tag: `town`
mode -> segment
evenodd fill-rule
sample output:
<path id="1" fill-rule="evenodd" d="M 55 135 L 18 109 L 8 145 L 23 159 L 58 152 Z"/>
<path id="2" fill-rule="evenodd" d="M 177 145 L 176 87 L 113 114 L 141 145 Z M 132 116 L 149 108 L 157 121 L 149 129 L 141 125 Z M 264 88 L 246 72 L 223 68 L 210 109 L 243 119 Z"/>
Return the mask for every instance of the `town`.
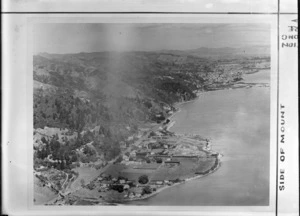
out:
<path id="1" fill-rule="evenodd" d="M 84 201 L 91 204 L 106 203 L 115 203 L 147 198 L 170 186 L 179 184 L 193 178 L 205 175 L 217 169 L 220 164 L 219 158 L 220 154 L 211 151 L 210 141 L 198 135 L 178 135 L 167 130 L 168 126 L 173 123 L 167 118 L 156 131 L 151 130 L 130 146 L 125 144 L 121 146 L 122 152 L 118 157 L 109 163 L 105 164 L 102 169 L 97 170 L 98 172 L 89 182 L 85 182 L 85 180 L 80 178 L 76 172 L 71 172 L 60 188 L 55 190 L 59 196 L 47 204 L 72 204 L 79 204 Z M 74 184 L 75 177 L 80 179 L 80 187 L 75 189 L 69 186 Z M 41 171 L 35 173 L 38 178 L 43 180 L 43 175 Z M 65 179 L 65 174 L 61 173 L 58 178 Z M 49 182 L 47 187 L 55 188 Z"/>

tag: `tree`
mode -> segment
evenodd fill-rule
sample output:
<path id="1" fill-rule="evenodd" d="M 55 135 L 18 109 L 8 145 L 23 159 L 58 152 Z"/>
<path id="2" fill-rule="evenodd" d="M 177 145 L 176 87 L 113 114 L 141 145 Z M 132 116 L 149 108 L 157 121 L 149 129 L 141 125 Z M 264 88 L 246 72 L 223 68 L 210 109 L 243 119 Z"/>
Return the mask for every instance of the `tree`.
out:
<path id="1" fill-rule="evenodd" d="M 151 188 L 149 187 L 151 186 L 146 186 L 145 188 L 144 186 L 142 193 L 145 194 L 151 194 L 152 192 Z"/>
<path id="2" fill-rule="evenodd" d="M 48 143 L 46 139 L 44 138 L 46 137 L 42 137 L 41 140 L 43 143 L 47 144 Z"/>
<path id="3" fill-rule="evenodd" d="M 119 156 L 117 160 L 116 159 L 116 163 L 121 163 L 123 159 L 122 156 Z"/>
<path id="4" fill-rule="evenodd" d="M 156 158 L 156 162 L 158 163 L 162 163 L 162 159 L 160 158 Z"/>
<path id="5" fill-rule="evenodd" d="M 122 193 L 124 190 L 124 186 L 122 185 L 110 185 L 110 188 L 113 190 L 115 190 L 119 192 L 120 193 Z"/>
<path id="6" fill-rule="evenodd" d="M 143 175 L 139 177 L 138 181 L 140 184 L 144 184 L 148 183 L 149 180 L 147 175 Z"/>
<path id="7" fill-rule="evenodd" d="M 151 131 L 149 135 L 149 137 L 155 136 L 156 135 L 154 131 Z"/>

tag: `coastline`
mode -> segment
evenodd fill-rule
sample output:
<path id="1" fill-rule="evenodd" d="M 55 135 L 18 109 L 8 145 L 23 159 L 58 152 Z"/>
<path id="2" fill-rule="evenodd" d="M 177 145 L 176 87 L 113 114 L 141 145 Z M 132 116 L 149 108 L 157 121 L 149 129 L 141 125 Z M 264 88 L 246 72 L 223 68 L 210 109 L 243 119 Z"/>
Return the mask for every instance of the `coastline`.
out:
<path id="1" fill-rule="evenodd" d="M 188 182 L 194 180 L 202 178 L 209 175 L 213 173 L 219 169 L 221 165 L 221 161 L 220 158 L 223 155 L 214 151 L 209 147 L 210 148 L 203 148 L 203 150 L 207 153 L 211 153 L 215 154 L 217 153 L 218 155 L 216 159 L 217 161 L 217 165 L 212 168 L 208 173 L 202 175 L 198 175 L 185 179 L 181 182 L 175 183 L 169 186 L 165 186 L 159 189 L 152 193 L 139 198 L 134 198 L 129 200 L 123 201 L 125 203 L 133 201 L 144 200 L 154 196 L 163 191 L 169 188 Z M 178 102 L 174 104 L 174 107 L 178 110 L 168 117 L 171 120 L 175 115 L 181 111 L 180 106 L 184 104 L 192 102 L 198 99 L 201 94 L 201 93 L 208 92 L 210 91 L 200 91 L 202 92 L 197 92 L 197 97 L 193 99 L 188 101 Z M 168 130 L 173 127 L 176 123 L 176 121 L 171 121 L 168 126 L 165 128 Z M 221 88 L 223 89 L 215 89 L 218 90 L 224 90 L 229 89 L 226 87 Z M 230 85 L 233 86 L 237 83 L 235 82 Z M 259 70 L 254 73 L 257 73 L 261 71 L 262 70 Z M 122 201 L 121 203 L 117 203 L 118 205 L 122 205 Z M 245 88 L 248 86 L 244 86 L 241 88 Z M 243 74 L 246 75 L 248 74 Z"/>
<path id="2" fill-rule="evenodd" d="M 194 101 L 198 99 L 202 93 L 213 91 L 225 90 L 229 90 L 239 88 L 248 88 L 253 86 L 251 85 L 262 85 L 266 83 L 250 83 L 244 82 L 240 83 L 240 81 L 236 81 L 226 85 L 227 86 L 222 86 L 208 90 L 198 90 L 196 94 L 197 96 L 193 99 L 186 101 L 177 102 L 173 105 L 176 110 L 174 113 L 169 116 L 168 115 L 168 119 L 173 120 L 172 119 L 177 113 L 181 112 L 181 111 L 180 107 L 184 104 L 186 104 Z M 248 73 L 244 73 L 242 77 L 253 74 L 258 73 L 265 70 L 270 70 L 270 68 L 260 68 L 262 69 L 258 69 L 254 72 Z M 166 129 L 168 130 L 174 126 L 176 122 L 175 121 L 171 121 L 167 126 Z M 242 86 L 237 86 L 235 85 L 240 85 L 238 84 L 242 84 Z"/>
<path id="3" fill-rule="evenodd" d="M 190 181 L 199 179 L 207 176 L 213 173 L 219 169 L 221 165 L 221 162 L 219 157 L 217 157 L 217 165 L 212 168 L 208 173 L 204 174 L 201 175 L 201 174 L 185 179 L 181 182 L 175 183 L 169 186 L 165 186 L 161 188 L 156 190 L 156 191 L 152 193 L 139 198 L 135 198 L 121 202 L 120 203 L 116 202 L 115 203 L 119 205 L 122 205 L 122 203 L 125 203 L 133 201 L 144 200 L 154 196 L 166 189 L 174 187 L 185 183 Z"/>
<path id="4" fill-rule="evenodd" d="M 175 186 L 194 180 L 207 176 L 218 170 L 219 167 L 220 169 L 221 163 L 219 156 L 217 159 L 217 165 L 212 167 L 214 168 L 209 171 L 209 172 L 205 174 L 201 174 L 185 179 L 181 182 L 175 183 L 171 185 L 165 185 L 150 194 L 147 194 L 142 197 L 138 197 L 126 200 L 124 200 L 108 202 L 102 199 L 96 200 L 92 199 L 94 203 L 97 202 L 100 202 L 95 205 L 99 204 L 106 205 L 104 204 L 113 205 L 122 205 L 122 203 L 124 203 L 133 201 L 144 200 L 150 198 L 163 191 L 174 186 Z M 216 90 L 209 90 L 207 91 L 201 91 L 197 92 L 197 96 L 194 99 L 175 103 L 174 106 L 176 109 L 168 118 L 171 120 L 177 113 L 181 112 L 181 111 L 180 107 L 184 104 L 186 104 L 194 101 L 198 99 L 202 93 L 205 93 L 211 91 L 218 91 Z M 166 130 L 170 130 L 176 123 L 176 121 L 172 121 L 164 127 Z M 203 148 L 203 151 L 210 153 L 219 154 L 221 157 L 221 154 L 213 151 L 209 148 L 210 149 Z M 217 89 L 220 90 L 228 90 L 228 88 L 223 88 L 221 89 Z M 243 86 L 240 88 L 247 88 L 247 86 Z M 233 83 L 230 85 L 234 85 L 239 83 Z M 88 198 L 87 198 L 83 200 L 88 200 Z M 247 75 L 249 74 L 245 74 L 243 75 Z"/>

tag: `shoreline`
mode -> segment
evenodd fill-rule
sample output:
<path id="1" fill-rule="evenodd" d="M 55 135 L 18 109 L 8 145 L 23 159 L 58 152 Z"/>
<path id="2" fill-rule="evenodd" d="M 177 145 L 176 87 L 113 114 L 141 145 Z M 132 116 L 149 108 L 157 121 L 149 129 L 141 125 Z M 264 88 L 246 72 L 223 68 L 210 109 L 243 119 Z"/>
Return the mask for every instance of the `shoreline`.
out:
<path id="1" fill-rule="evenodd" d="M 236 81 L 229 84 L 228 85 L 215 88 L 208 90 L 200 91 L 199 89 L 196 94 L 197 96 L 193 99 L 187 101 L 175 102 L 173 106 L 176 110 L 177 109 L 174 113 L 167 117 L 168 119 L 172 120 L 172 119 L 177 113 L 181 112 L 181 111 L 180 107 L 184 104 L 189 103 L 195 101 L 200 98 L 201 94 L 204 93 L 213 91 L 228 90 L 236 89 L 241 88 L 247 88 L 252 87 L 256 85 L 268 85 L 265 83 L 250 83 L 244 82 L 240 83 L 243 86 L 234 86 L 239 84 L 240 81 Z M 246 73 L 242 75 L 245 76 L 261 72 L 265 70 L 270 70 L 270 68 L 262 68 L 255 71 L 256 72 Z M 169 132 L 169 129 L 173 127 L 175 125 L 176 121 L 171 121 L 166 127 L 166 128 Z"/>
<path id="2" fill-rule="evenodd" d="M 139 198 L 135 198 L 121 202 L 116 202 L 114 203 L 118 205 L 127 204 L 133 201 L 135 201 L 144 200 L 152 197 L 169 188 L 180 185 L 187 182 L 205 177 L 213 173 L 219 169 L 221 165 L 221 161 L 220 159 L 223 155 L 214 151 L 209 147 L 209 148 L 202 149 L 207 153 L 217 153 L 218 155 L 216 159 L 217 161 L 217 165 L 212 168 L 208 173 L 202 175 L 198 175 L 185 179 L 181 182 L 175 183 L 169 186 L 165 186 L 159 189 L 152 193 Z M 197 96 L 193 99 L 188 101 L 178 102 L 174 104 L 174 107 L 178 109 L 178 110 L 168 117 L 171 120 L 177 113 L 181 112 L 180 106 L 184 104 L 192 102 L 200 98 L 201 93 L 209 92 L 210 91 L 215 91 L 213 90 L 209 90 L 207 91 L 201 91 L 197 92 Z M 176 121 L 171 121 L 168 126 L 167 124 L 166 130 L 170 131 L 169 130 L 176 124 Z M 230 89 L 226 87 L 219 89 L 215 89 L 218 90 L 226 90 Z M 233 86 L 237 83 L 233 82 L 235 83 L 233 83 L 229 85 Z M 254 73 L 257 73 L 261 71 L 262 70 L 259 70 Z M 244 86 L 241 88 L 245 88 L 248 86 Z M 243 75 L 248 75 L 246 74 L 245 74 Z"/>
<path id="3" fill-rule="evenodd" d="M 209 171 L 209 172 L 205 174 L 201 174 L 184 179 L 182 182 L 175 183 L 171 185 L 165 185 L 150 194 L 147 194 L 142 197 L 129 199 L 127 200 L 114 201 L 108 202 L 104 200 L 102 199 L 97 200 L 93 200 L 93 202 L 99 202 L 98 205 L 104 204 L 107 202 L 107 204 L 113 204 L 122 205 L 122 203 L 132 202 L 133 201 L 144 200 L 152 197 L 166 189 L 175 186 L 194 180 L 207 176 L 218 170 L 219 167 L 220 169 L 221 163 L 219 156 L 217 159 L 217 165 L 212 167 L 214 168 Z M 168 117 L 170 120 L 174 119 L 175 114 L 176 114 L 182 111 L 180 108 L 183 104 L 186 104 L 194 101 L 198 99 L 202 93 L 211 92 L 209 91 L 226 90 L 236 89 L 234 88 L 228 88 L 223 86 L 219 89 L 202 91 L 197 91 L 197 96 L 193 99 L 191 100 L 174 103 L 174 107 L 176 108 L 175 112 L 174 112 Z M 167 126 L 166 124 L 165 129 L 169 131 L 176 123 L 176 121 L 171 121 Z M 204 148 L 203 151 L 216 154 L 218 152 L 212 151 L 209 147 L 208 149 Z M 239 88 L 247 88 L 246 84 L 262 84 L 260 83 L 242 83 L 246 86 L 236 87 Z M 233 86 L 240 83 L 236 82 L 231 84 L 231 86 Z M 263 71 L 261 70 L 258 71 L 254 73 L 257 73 Z M 222 154 L 218 153 L 218 155 L 222 156 Z M 249 74 L 244 74 L 244 76 L 248 75 Z"/>
<path id="4" fill-rule="evenodd" d="M 134 198 L 120 202 L 113 202 L 114 204 L 121 205 L 124 203 L 135 201 L 144 200 L 152 197 L 169 188 L 171 188 L 175 186 L 177 186 L 190 181 L 199 179 L 207 176 L 213 173 L 219 169 L 221 165 L 221 162 L 220 157 L 222 157 L 222 154 L 218 153 L 217 152 L 218 156 L 216 157 L 217 163 L 216 161 L 217 165 L 212 168 L 208 173 L 204 174 L 201 175 L 201 174 L 191 177 L 185 179 L 180 182 L 167 186 L 165 186 L 156 190 L 155 192 L 151 193 L 139 198 Z M 199 98 L 200 94 L 198 91 L 197 96 L 197 97 L 191 100 L 182 102 L 175 103 L 174 106 L 174 107 L 179 109 L 178 110 L 168 117 L 170 120 L 178 113 L 182 111 L 181 110 L 179 107 L 184 104 L 192 102 Z M 176 121 L 171 121 L 165 128 L 168 132 L 176 123 Z M 210 146 L 207 150 L 206 148 L 204 149 L 203 147 L 203 151 L 207 153 L 215 154 L 216 152 L 211 150 Z"/>
<path id="5" fill-rule="evenodd" d="M 121 205 L 124 203 L 124 204 L 128 202 L 143 200 L 150 198 L 169 188 L 171 188 L 185 183 L 188 182 L 202 178 L 207 176 L 213 173 L 219 169 L 221 165 L 221 161 L 219 157 L 217 157 L 217 165 L 207 173 L 201 175 L 201 174 L 185 179 L 181 182 L 175 183 L 169 186 L 165 186 L 161 188 L 150 194 L 144 196 L 144 197 L 129 199 L 131 200 L 126 200 L 122 202 L 114 202 L 114 204 Z M 219 155 L 221 155 L 220 153 Z"/>

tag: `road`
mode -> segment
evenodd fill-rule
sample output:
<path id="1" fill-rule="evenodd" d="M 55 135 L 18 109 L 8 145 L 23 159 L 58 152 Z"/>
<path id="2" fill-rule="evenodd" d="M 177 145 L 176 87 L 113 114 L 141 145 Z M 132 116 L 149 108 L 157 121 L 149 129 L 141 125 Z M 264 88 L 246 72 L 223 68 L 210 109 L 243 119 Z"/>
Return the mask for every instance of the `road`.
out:
<path id="1" fill-rule="evenodd" d="M 67 172 L 66 175 L 67 175 L 65 180 L 61 187 L 62 189 L 63 190 L 64 190 L 64 186 L 67 181 L 69 177 L 69 174 Z"/>
<path id="2" fill-rule="evenodd" d="M 114 160 L 109 161 L 107 165 L 101 169 L 100 168 L 99 173 L 103 173 L 104 172 L 112 165 L 113 165 L 120 156 L 121 155 L 123 155 L 128 152 L 131 152 L 133 146 L 137 146 L 141 144 L 145 139 L 148 139 L 148 137 L 152 131 L 156 131 L 159 130 L 160 127 L 167 126 L 162 123 L 154 126 L 147 132 L 130 146 L 126 149 L 121 152 L 122 153 L 113 159 Z M 47 203 L 48 204 L 53 204 L 55 203 L 66 195 L 73 193 L 81 189 L 81 187 L 74 190 L 70 190 L 63 192 L 63 189 L 58 192 L 58 196 Z M 69 176 L 66 172 L 67 176 L 67 177 L 62 186 L 62 188 L 63 188 L 69 177 Z M 95 178 L 89 182 L 85 183 L 87 184 L 94 180 Z M 69 189 L 71 188 L 70 186 Z"/>

